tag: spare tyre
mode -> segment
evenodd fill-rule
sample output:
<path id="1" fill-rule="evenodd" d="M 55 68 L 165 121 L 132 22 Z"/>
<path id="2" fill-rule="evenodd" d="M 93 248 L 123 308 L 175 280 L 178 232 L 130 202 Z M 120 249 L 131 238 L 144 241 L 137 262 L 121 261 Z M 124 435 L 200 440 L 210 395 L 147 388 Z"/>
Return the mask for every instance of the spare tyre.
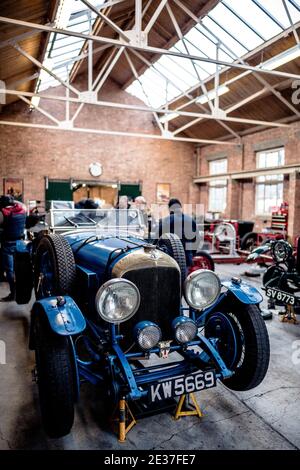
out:
<path id="1" fill-rule="evenodd" d="M 181 282 L 182 286 L 187 274 L 187 269 L 185 251 L 182 243 L 179 237 L 175 234 L 169 233 L 164 233 L 159 239 L 157 243 L 157 247 L 171 256 L 178 264 L 180 269 L 181 275 Z"/>
<path id="2" fill-rule="evenodd" d="M 39 242 L 36 250 L 34 276 L 34 286 L 37 299 L 51 296 L 62 295 L 71 295 L 73 290 L 76 276 L 76 267 L 73 252 L 68 242 L 63 236 L 56 234 L 50 234 L 42 237 Z"/>

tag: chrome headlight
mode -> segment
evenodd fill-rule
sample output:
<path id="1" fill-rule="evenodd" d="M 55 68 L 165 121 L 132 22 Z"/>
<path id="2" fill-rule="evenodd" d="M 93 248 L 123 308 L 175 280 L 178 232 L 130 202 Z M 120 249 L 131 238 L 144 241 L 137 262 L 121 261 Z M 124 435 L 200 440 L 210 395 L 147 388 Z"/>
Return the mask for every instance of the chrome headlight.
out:
<path id="1" fill-rule="evenodd" d="M 110 323 L 121 323 L 131 318 L 138 310 L 140 303 L 140 294 L 138 289 L 131 281 L 124 279 L 112 279 L 103 284 L 98 291 L 96 295 L 96 308 L 101 318 Z"/>
<path id="2" fill-rule="evenodd" d="M 173 322 L 172 323 L 172 327 L 174 331 L 175 337 L 177 342 L 181 344 L 184 344 L 194 340 L 197 334 L 198 330 L 197 324 L 191 318 L 183 316 L 182 316 L 175 318 Z"/>
<path id="3" fill-rule="evenodd" d="M 281 263 L 287 261 L 287 260 L 291 255 L 292 257 L 293 250 L 290 244 L 284 240 L 280 240 L 280 241 L 275 242 L 272 248 L 273 255 L 276 261 L 276 262 Z"/>
<path id="4" fill-rule="evenodd" d="M 137 344 L 144 350 L 149 350 L 156 346 L 161 339 L 162 335 L 161 330 L 155 323 L 148 321 L 143 321 L 138 323 L 135 327 L 134 332 L 134 336 Z"/>
<path id="5" fill-rule="evenodd" d="M 197 270 L 192 273 L 186 278 L 184 286 L 184 295 L 187 302 L 191 307 L 195 309 L 200 310 L 209 306 L 213 304 L 216 300 L 219 295 L 221 290 L 221 286 L 220 281 L 218 277 L 214 272 L 207 270 Z"/>

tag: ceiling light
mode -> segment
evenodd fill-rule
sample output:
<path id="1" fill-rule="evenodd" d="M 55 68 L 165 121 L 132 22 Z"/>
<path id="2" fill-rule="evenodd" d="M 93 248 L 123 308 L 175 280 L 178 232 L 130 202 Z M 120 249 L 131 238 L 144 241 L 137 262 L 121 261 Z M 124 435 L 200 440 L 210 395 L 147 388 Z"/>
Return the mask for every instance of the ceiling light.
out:
<path id="1" fill-rule="evenodd" d="M 215 99 L 216 97 L 216 90 L 214 89 L 210 91 L 205 95 L 201 95 L 196 101 L 197 103 L 204 104 Z M 231 90 L 225 85 L 221 85 L 218 89 L 218 96 L 221 96 L 229 92 Z"/>
<path id="2" fill-rule="evenodd" d="M 284 52 L 260 64 L 262 67 L 268 70 L 272 70 L 276 69 L 285 64 L 299 57 L 300 55 L 300 47 L 298 46 L 294 46 L 296 47 L 291 48 Z"/>
<path id="3" fill-rule="evenodd" d="M 176 112 L 172 112 L 174 113 L 169 113 L 162 116 L 159 120 L 162 124 L 163 124 L 172 120 L 178 117 L 180 115 Z"/>

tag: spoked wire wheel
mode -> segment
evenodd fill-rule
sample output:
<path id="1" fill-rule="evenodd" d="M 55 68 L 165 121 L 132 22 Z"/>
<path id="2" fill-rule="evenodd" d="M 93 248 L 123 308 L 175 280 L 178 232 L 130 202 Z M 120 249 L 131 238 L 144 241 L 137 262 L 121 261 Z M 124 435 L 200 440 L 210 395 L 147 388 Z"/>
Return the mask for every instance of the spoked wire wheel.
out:
<path id="1" fill-rule="evenodd" d="M 265 323 L 257 305 L 249 305 L 243 304 L 231 296 L 226 301 L 221 304 L 220 312 L 213 312 L 207 317 L 204 332 L 205 336 L 212 341 L 228 368 L 233 371 L 233 375 L 228 379 L 224 380 L 224 384 L 231 389 L 241 391 L 252 389 L 260 384 L 268 371 L 270 353 L 269 338 Z"/>

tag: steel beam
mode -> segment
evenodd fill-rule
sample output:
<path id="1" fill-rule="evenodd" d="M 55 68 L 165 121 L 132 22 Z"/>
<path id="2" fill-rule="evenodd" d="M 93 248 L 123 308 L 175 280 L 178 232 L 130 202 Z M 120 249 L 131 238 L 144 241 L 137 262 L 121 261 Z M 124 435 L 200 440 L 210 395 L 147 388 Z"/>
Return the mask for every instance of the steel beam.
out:
<path id="1" fill-rule="evenodd" d="M 256 99 L 264 94 L 269 90 L 266 87 L 253 94 L 241 101 L 240 101 L 234 105 L 231 106 L 225 110 L 227 114 L 228 114 L 243 106 Z"/>
<path id="2" fill-rule="evenodd" d="M 140 34 L 142 30 L 142 0 L 135 0 L 135 30 L 136 30 L 138 34 Z"/>
<path id="3" fill-rule="evenodd" d="M 264 94 L 268 91 L 266 87 L 253 94 L 241 101 L 230 107 L 225 109 L 224 111 L 225 111 L 227 115 L 235 110 L 240 108 Z M 198 123 L 198 122 L 202 120 L 202 118 L 197 118 L 177 129 L 172 133 L 175 135 Z M 174 112 L 178 112 L 176 111 L 174 110 Z"/>
<path id="4" fill-rule="evenodd" d="M 291 27 L 290 27 L 273 38 L 260 45 L 252 51 L 251 51 L 244 56 L 243 59 L 237 57 L 236 53 L 234 53 L 234 57 L 236 58 L 235 62 L 241 62 L 247 63 L 246 60 L 250 59 L 255 55 L 261 52 L 266 48 L 284 38 L 294 31 Z M 251 71 L 245 71 L 231 80 L 236 81 L 250 73 L 251 75 Z M 231 55 L 229 51 L 231 50 L 222 40 L 221 42 L 227 50 L 221 49 L 229 55 Z M 199 83 L 189 88 L 188 92 L 191 93 L 199 87 Z M 204 28 L 209 30 L 212 36 L 215 37 L 216 42 L 218 42 L 220 38 L 214 34 L 207 28 Z M 226 74 L 231 67 L 227 67 L 222 70 L 221 74 Z M 178 100 L 178 97 L 171 99 L 168 104 L 170 105 Z M 210 76 L 205 79 L 205 84 L 212 80 L 213 76 Z M 300 22 L 295 24 L 296 29 L 300 28 Z M 191 11 L 190 13 L 191 18 L 197 18 Z M 205 34 L 200 29 L 196 27 L 200 34 Z M 202 23 L 201 25 L 203 28 L 204 26 Z M 216 44 L 211 40 L 215 46 Z"/>
<path id="5" fill-rule="evenodd" d="M 154 140 L 168 140 L 180 142 L 186 142 L 194 144 L 196 143 L 200 143 L 208 145 L 211 144 L 215 145 L 215 144 L 227 146 L 233 146 L 238 144 L 231 142 L 226 142 L 215 140 L 210 140 L 189 138 L 168 136 L 164 135 L 150 134 L 139 133 L 137 132 L 115 131 L 100 129 L 78 128 L 75 127 L 71 128 L 64 128 L 56 126 L 21 122 L 15 121 L 10 121 L 0 120 L 0 125 L 7 126 L 23 127 L 28 128 L 51 130 L 69 132 L 77 132 L 82 133 L 102 135 L 117 136 L 127 137 L 142 138 Z"/>
<path id="6" fill-rule="evenodd" d="M 148 96 L 145 90 L 135 67 L 127 51 L 125 49 L 125 56 L 130 67 L 132 72 L 136 79 L 139 83 L 143 93 L 147 101 L 149 106 L 151 106 L 151 104 Z M 157 115 L 157 113 L 153 113 L 153 115 L 159 128 L 162 134 L 164 130 L 160 121 Z"/>
<path id="7" fill-rule="evenodd" d="M 8 86 L 11 88 L 16 88 L 24 83 L 26 83 L 30 81 L 35 80 L 37 77 L 38 79 L 39 73 L 37 72 L 29 76 L 24 76 L 24 77 L 17 80 L 13 82 L 9 83 L 7 83 L 7 87 Z"/>
<path id="8" fill-rule="evenodd" d="M 193 98 L 192 97 L 188 92 L 186 92 L 179 88 L 177 84 L 171 80 L 155 67 L 155 64 L 152 69 L 156 71 L 156 73 L 157 73 L 163 77 L 168 81 L 184 95 L 189 99 Z M 235 137 L 239 139 L 240 138 L 238 134 L 231 130 L 224 122 L 219 120 L 215 117 L 214 118 L 215 120 Z M 138 57 L 143 62 L 150 67 L 151 63 L 141 55 L 138 51 L 132 50 L 132 53 Z M 198 107 L 203 110 L 205 110 L 205 116 L 209 116 L 210 115 L 206 112 L 206 108 L 199 103 L 196 103 L 197 107 Z M 168 109 L 168 102 L 164 108 Z M 173 113 L 174 109 L 170 110 L 169 111 Z"/>
<path id="9" fill-rule="evenodd" d="M 19 95 L 19 98 L 24 101 L 24 102 L 30 106 L 35 108 L 36 109 L 42 114 L 49 119 L 54 122 L 58 125 L 59 125 L 59 120 L 56 119 L 56 118 L 46 111 L 39 106 L 37 105 L 32 105 L 31 101 L 29 100 L 25 97 L 21 95 Z"/>
<path id="10" fill-rule="evenodd" d="M 88 41 L 88 90 L 90 91 L 92 90 L 93 78 L 93 41 L 89 40 L 91 41 Z M 92 27 L 93 29 L 92 22 L 92 18 L 90 10 L 88 15 L 89 19 L 89 33 L 92 34 Z"/>
<path id="11" fill-rule="evenodd" d="M 111 1 L 106 1 L 106 2 L 99 5 L 97 5 L 98 10 L 104 9 L 127 1 L 128 0 L 109 0 Z"/>
<path id="12" fill-rule="evenodd" d="M 89 53 L 89 51 L 83 53 L 78 55 L 78 56 L 73 58 L 66 61 L 63 61 L 55 65 L 52 70 L 56 70 L 66 65 L 72 64 L 82 60 L 88 57 Z M 95 55 L 95 54 L 111 47 L 108 43 L 104 45 L 97 48 L 93 48 L 93 55 Z"/>
<path id="13" fill-rule="evenodd" d="M 106 71 L 99 82 L 94 90 L 98 93 L 104 84 L 106 80 L 110 74 L 116 64 L 123 53 L 124 51 L 124 46 L 117 51 L 117 53 L 108 67 Z"/>
<path id="14" fill-rule="evenodd" d="M 184 131 L 190 127 L 191 127 L 199 122 L 203 120 L 203 118 L 196 118 L 177 129 L 173 132 L 173 135 L 176 135 Z"/>
<path id="15" fill-rule="evenodd" d="M 117 50 L 118 49 L 114 48 L 113 49 L 102 66 L 98 73 L 98 74 L 93 83 L 92 88 L 96 88 L 95 87 L 105 72 L 105 71 L 111 62 Z"/>
<path id="16" fill-rule="evenodd" d="M 155 22 L 159 16 L 161 12 L 167 3 L 168 0 L 161 0 L 159 5 L 156 9 L 153 15 L 147 25 L 145 29 L 144 28 L 144 33 L 148 34 L 152 28 Z"/>
<path id="17" fill-rule="evenodd" d="M 172 9 L 168 3 L 166 6 L 168 12 L 177 34 L 179 38 L 182 42 L 185 48 L 187 53 L 189 53 L 189 51 L 180 28 L 177 21 Z M 194 61 L 192 61 L 193 67 L 198 78 L 203 94 L 208 97 L 207 87 L 206 89 L 205 81 L 201 79 L 199 75 L 196 67 Z M 239 135 L 223 122 L 218 120 L 217 121 L 220 125 L 231 133 L 234 137 L 239 138 Z M 208 105 L 211 111 L 212 113 L 213 111 L 213 107 L 211 101 L 208 99 Z M 196 107 L 197 106 L 202 109 L 206 109 L 198 103 L 196 103 Z M 186 130 L 189 127 L 194 124 L 192 124 L 184 126 Z M 202 119 L 201 118 L 197 118 L 197 122 L 198 122 Z M 177 134 L 177 129 L 175 133 Z"/>
<path id="18" fill-rule="evenodd" d="M 21 48 L 17 43 L 13 47 L 22 55 L 38 67 L 46 72 L 65 87 L 67 87 L 76 94 L 79 95 L 79 93 L 77 89 L 71 85 L 69 85 L 54 73 L 46 67 L 39 61 L 32 56 Z"/>
<path id="19" fill-rule="evenodd" d="M 294 36 L 295 38 L 296 44 L 300 45 L 300 42 L 298 33 L 292 20 L 292 18 L 287 4 L 286 0 L 282 0 L 283 5 L 290 23 L 291 27 L 292 27 Z"/>
<path id="20" fill-rule="evenodd" d="M 267 82 L 261 75 L 253 71 L 255 77 L 263 86 L 268 88 L 272 93 L 296 115 L 300 117 L 300 112 L 287 100 L 282 96 L 280 92 L 276 91 L 274 87 Z M 216 40 L 218 42 L 224 46 L 233 56 L 237 58 L 237 63 L 247 64 L 244 59 L 238 58 L 234 52 L 217 36 L 208 28 L 206 26 L 205 28 Z M 179 0 L 172 0 L 196 22 L 199 23 L 199 19 Z M 259 46 L 256 50 L 248 53 L 253 55 L 257 51 L 270 44 L 274 42 L 273 39 L 266 42 L 263 46 Z M 236 77 L 232 80 L 236 81 L 246 75 L 252 73 L 251 71 L 247 71 Z M 295 28 L 294 24 L 290 29 L 280 34 L 279 37 L 283 37 Z M 190 92 L 194 91 L 199 85 L 199 84 L 193 87 L 188 91 Z M 176 97 L 178 98 L 173 99 L 169 104 L 179 99 L 181 97 Z M 231 68 L 229 66 L 227 69 L 222 71 L 222 73 Z M 208 81 L 213 77 L 209 77 L 206 81 Z M 205 26 L 201 24 L 202 28 Z M 278 39 L 278 35 L 276 38 Z"/>
<path id="21" fill-rule="evenodd" d="M 167 4 L 166 7 L 167 10 L 172 22 L 177 34 L 177 35 L 182 42 L 184 46 L 187 53 L 189 53 L 188 47 L 187 46 L 184 41 L 184 37 L 176 19 L 176 18 L 169 4 Z M 207 97 L 208 95 L 207 90 L 204 82 L 200 77 L 195 65 L 194 61 L 192 61 L 192 63 L 193 67 L 198 79 L 203 92 Z M 211 110 L 212 112 L 212 106 L 210 101 L 208 99 L 208 103 Z"/>
<path id="22" fill-rule="evenodd" d="M 116 32 L 118 33 L 121 38 L 127 42 L 129 41 L 129 40 L 123 30 L 116 25 L 112 20 L 100 11 L 88 1 L 86 0 L 82 0 L 80 1 L 84 4 L 99 17 Z"/>
<path id="23" fill-rule="evenodd" d="M 268 70 L 261 67 L 255 67 L 239 63 L 232 63 L 219 60 L 217 63 L 215 59 L 177 52 L 173 50 L 167 50 L 149 46 L 145 47 L 138 45 L 126 44 L 122 41 L 100 36 L 85 34 L 63 29 L 56 28 L 44 25 L 0 16 L 0 22 L 31 29 L 36 29 L 41 31 L 54 32 L 59 34 L 77 37 L 87 40 L 92 40 L 99 43 L 113 45 L 119 47 L 125 47 L 134 50 L 149 53 L 155 55 L 166 55 L 214 64 L 230 68 L 235 68 L 255 72 L 272 76 L 276 76 L 285 78 L 300 79 L 300 75 L 272 70 Z M 174 0 L 173 1 L 178 2 L 178 0 Z"/>
<path id="24" fill-rule="evenodd" d="M 122 103 L 118 103 L 107 101 L 99 101 L 99 100 L 92 105 L 121 109 L 161 114 L 173 114 L 174 110 L 135 105 L 131 105 Z M 225 116 L 220 120 L 228 122 L 240 123 L 252 125 L 262 125 L 272 127 L 289 127 L 288 125 L 276 122 L 263 121 Z M 0 89 L 0 93 L 12 95 L 20 95 L 29 97 L 38 96 L 42 99 L 64 101 L 67 99 L 63 96 L 57 96 L 49 94 L 42 94 L 6 89 Z M 212 120 L 216 120 L 216 117 L 210 114 L 207 114 L 195 112 L 189 112 L 177 111 L 178 115 L 180 116 L 200 118 Z M 73 103 L 92 104 L 82 99 L 70 97 L 69 101 Z"/>

